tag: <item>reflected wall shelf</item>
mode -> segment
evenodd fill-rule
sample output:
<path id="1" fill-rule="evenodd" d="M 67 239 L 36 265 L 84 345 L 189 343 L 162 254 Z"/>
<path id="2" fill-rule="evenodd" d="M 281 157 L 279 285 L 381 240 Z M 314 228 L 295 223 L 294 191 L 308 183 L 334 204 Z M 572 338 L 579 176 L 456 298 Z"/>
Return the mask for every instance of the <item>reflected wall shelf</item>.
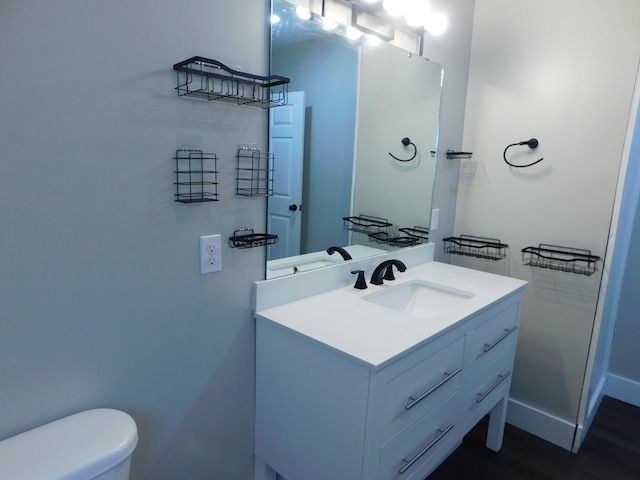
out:
<path id="1" fill-rule="evenodd" d="M 357 216 L 343 217 L 344 224 L 344 229 L 367 234 L 372 234 L 382 232 L 386 232 L 388 228 L 393 225 L 386 219 L 362 214 Z"/>
<path id="2" fill-rule="evenodd" d="M 273 234 L 256 234 L 252 228 L 244 228 L 234 231 L 233 237 L 230 237 L 228 243 L 229 247 L 243 249 L 271 245 L 278 242 L 278 236 Z"/>
<path id="3" fill-rule="evenodd" d="M 175 182 L 176 188 L 175 201 L 182 203 L 194 203 L 214 201 L 218 201 L 217 156 L 213 153 L 206 153 L 198 149 L 183 149 L 177 150 L 174 158 L 175 162 Z"/>
<path id="4" fill-rule="evenodd" d="M 244 196 L 261 197 L 273 195 L 274 154 L 266 152 L 261 152 L 255 148 L 240 147 L 237 153 L 236 184 L 236 194 Z"/>
<path id="5" fill-rule="evenodd" d="M 392 234 L 385 232 L 377 232 L 375 233 L 368 234 L 369 240 L 376 243 L 389 245 L 395 247 L 407 247 L 416 245 L 421 243 L 419 238 L 412 236 L 404 236 L 396 234 Z"/>
<path id="6" fill-rule="evenodd" d="M 411 237 L 417 238 L 419 243 L 424 243 L 428 242 L 429 238 L 429 229 L 424 227 L 419 226 L 415 226 L 411 228 L 407 227 L 403 228 L 399 228 L 399 231 L 405 233 Z"/>
<path id="7" fill-rule="evenodd" d="M 590 250 L 545 244 L 539 244 L 538 247 L 530 246 L 522 249 L 522 259 L 523 265 L 555 270 L 590 276 L 597 270 L 597 263 L 601 257 L 592 255 Z"/>
<path id="8" fill-rule="evenodd" d="M 456 151 L 452 150 L 447 150 L 446 154 L 446 158 L 449 159 L 468 159 L 472 158 L 473 153 L 471 152 Z"/>
<path id="9" fill-rule="evenodd" d="M 445 253 L 448 253 L 492 260 L 500 260 L 505 258 L 508 245 L 503 243 L 497 239 L 488 238 L 468 235 L 461 235 L 458 237 L 448 237 L 443 239 Z"/>
<path id="10" fill-rule="evenodd" d="M 175 88 L 180 96 L 188 96 L 210 100 L 215 100 L 242 105 L 256 106 L 266 108 L 287 104 L 289 78 L 276 75 L 260 76 L 234 70 L 218 61 L 198 56 L 194 56 L 184 61 L 174 64 L 173 68 L 176 72 L 177 85 Z"/>

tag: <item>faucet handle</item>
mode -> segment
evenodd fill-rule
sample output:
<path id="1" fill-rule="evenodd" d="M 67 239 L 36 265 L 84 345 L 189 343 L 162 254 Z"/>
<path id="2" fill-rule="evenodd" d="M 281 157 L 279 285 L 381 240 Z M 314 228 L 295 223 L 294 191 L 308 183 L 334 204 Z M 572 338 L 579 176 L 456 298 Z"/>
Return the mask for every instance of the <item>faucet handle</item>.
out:
<path id="1" fill-rule="evenodd" d="M 386 269 L 383 278 L 384 280 L 388 280 L 390 281 L 395 280 L 395 278 L 393 270 L 393 265 L 389 265 Z"/>
<path id="2" fill-rule="evenodd" d="M 365 274 L 364 270 L 355 270 L 350 272 L 353 274 L 357 274 L 358 275 L 354 288 L 359 289 L 364 289 L 368 288 L 365 278 L 364 274 Z"/>

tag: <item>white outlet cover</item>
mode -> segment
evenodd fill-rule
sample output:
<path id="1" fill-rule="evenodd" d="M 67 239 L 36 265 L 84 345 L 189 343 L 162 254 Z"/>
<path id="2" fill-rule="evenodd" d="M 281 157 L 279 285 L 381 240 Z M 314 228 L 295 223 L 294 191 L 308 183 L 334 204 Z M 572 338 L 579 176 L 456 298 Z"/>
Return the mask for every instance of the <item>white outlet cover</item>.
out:
<path id="1" fill-rule="evenodd" d="M 216 235 L 200 236 L 200 268 L 201 274 L 206 274 L 221 271 L 221 234 L 214 234 Z"/>

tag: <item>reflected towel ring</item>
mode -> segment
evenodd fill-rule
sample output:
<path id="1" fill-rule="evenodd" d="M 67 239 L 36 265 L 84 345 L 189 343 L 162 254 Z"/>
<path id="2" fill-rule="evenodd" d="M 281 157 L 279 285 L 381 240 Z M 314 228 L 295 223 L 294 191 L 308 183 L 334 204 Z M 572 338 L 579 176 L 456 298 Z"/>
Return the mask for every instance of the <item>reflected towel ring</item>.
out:
<path id="1" fill-rule="evenodd" d="M 412 157 L 407 159 L 401 159 L 389 152 L 389 155 L 396 160 L 402 162 L 408 162 L 412 160 L 416 157 L 417 153 L 417 148 L 414 143 L 410 141 L 411 140 L 407 137 L 406 137 L 401 140 L 402 144 L 406 147 L 410 145 L 412 145 L 414 149 L 414 153 Z"/>
<path id="2" fill-rule="evenodd" d="M 503 158 L 506 163 L 510 166 L 518 168 L 523 168 L 532 166 L 542 161 L 543 158 L 538 159 L 538 160 L 528 164 L 524 165 L 517 165 L 512 163 L 507 160 L 506 155 L 508 149 L 514 146 L 527 145 L 531 149 L 536 149 L 539 143 L 536 138 L 531 138 L 529 140 L 511 144 L 506 147 L 503 153 Z"/>

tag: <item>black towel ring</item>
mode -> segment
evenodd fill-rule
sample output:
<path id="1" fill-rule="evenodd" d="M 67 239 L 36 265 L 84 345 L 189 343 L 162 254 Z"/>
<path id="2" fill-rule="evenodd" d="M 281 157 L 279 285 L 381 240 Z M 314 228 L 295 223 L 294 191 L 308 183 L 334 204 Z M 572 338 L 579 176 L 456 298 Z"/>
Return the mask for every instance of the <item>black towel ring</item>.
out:
<path id="1" fill-rule="evenodd" d="M 401 159 L 389 152 L 389 155 L 396 160 L 402 162 L 408 162 L 412 160 L 416 157 L 417 153 L 417 148 L 414 143 L 410 141 L 411 140 L 407 137 L 406 137 L 401 140 L 402 144 L 406 147 L 407 146 L 412 145 L 414 149 L 414 153 L 412 157 L 407 159 Z"/>
<path id="2" fill-rule="evenodd" d="M 511 144 L 506 147 L 503 153 L 503 159 L 509 166 L 519 168 L 523 168 L 532 166 L 542 161 L 543 158 L 538 159 L 538 160 L 528 164 L 524 165 L 517 165 L 512 163 L 507 160 L 506 155 L 508 149 L 514 146 L 523 145 L 527 145 L 531 149 L 536 149 L 539 143 L 536 138 L 531 138 L 529 140 Z"/>

